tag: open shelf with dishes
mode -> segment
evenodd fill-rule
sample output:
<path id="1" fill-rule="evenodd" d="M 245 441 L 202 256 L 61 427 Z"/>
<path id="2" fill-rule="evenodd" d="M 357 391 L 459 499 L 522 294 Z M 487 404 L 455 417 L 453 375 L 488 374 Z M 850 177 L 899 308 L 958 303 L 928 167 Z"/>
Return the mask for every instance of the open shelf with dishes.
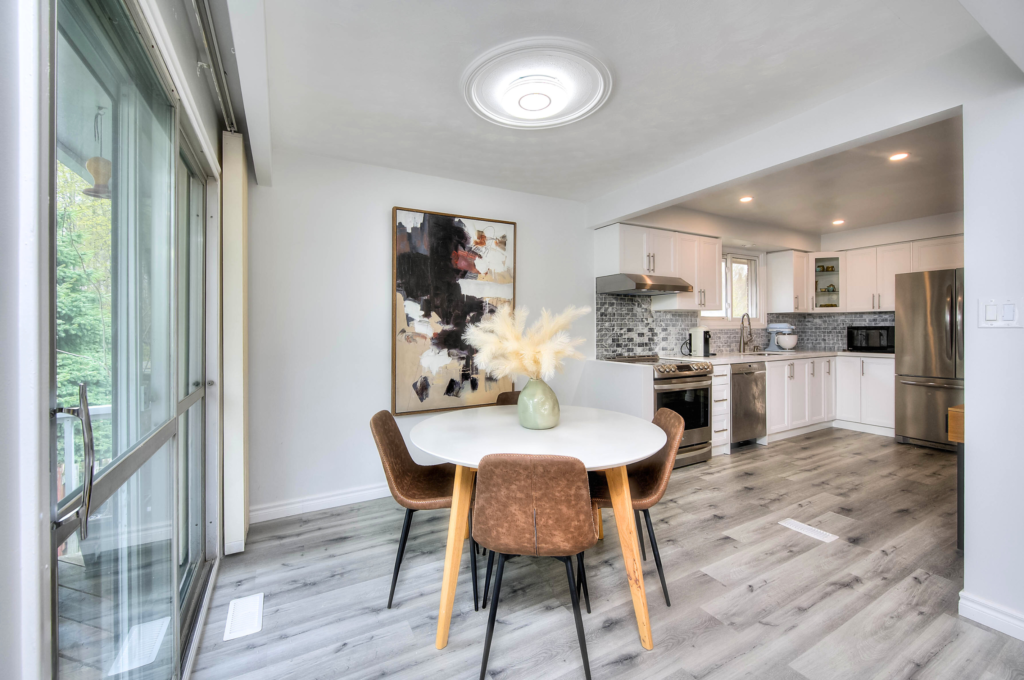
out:
<path id="1" fill-rule="evenodd" d="M 843 306 L 843 297 L 842 292 L 845 286 L 845 257 L 843 253 L 813 253 L 809 263 L 811 279 L 813 283 L 811 290 L 814 310 L 839 311 Z"/>

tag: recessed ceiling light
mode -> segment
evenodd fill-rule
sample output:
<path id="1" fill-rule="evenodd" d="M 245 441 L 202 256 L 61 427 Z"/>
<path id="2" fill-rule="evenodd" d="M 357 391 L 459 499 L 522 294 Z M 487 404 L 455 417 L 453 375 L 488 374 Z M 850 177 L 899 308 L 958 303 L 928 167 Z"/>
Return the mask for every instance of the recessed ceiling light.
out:
<path id="1" fill-rule="evenodd" d="M 754 199 L 750 196 L 745 196 L 741 198 L 740 197 L 740 202 L 744 202 L 745 203 L 750 202 Z"/>
<path id="2" fill-rule="evenodd" d="M 899 161 L 907 158 L 910 154 L 903 152 L 890 156 L 889 161 Z"/>
<path id="3" fill-rule="evenodd" d="M 845 223 L 845 220 L 841 219 L 837 219 L 832 222 L 832 224 L 837 226 Z"/>
<path id="4" fill-rule="evenodd" d="M 496 47 L 474 60 L 463 73 L 462 86 L 464 97 L 473 111 L 490 122 L 507 127 L 535 129 L 557 127 L 582 119 L 597 110 L 609 97 L 612 84 L 611 73 L 591 47 L 578 42 L 561 38 L 542 37 L 519 40 Z"/>

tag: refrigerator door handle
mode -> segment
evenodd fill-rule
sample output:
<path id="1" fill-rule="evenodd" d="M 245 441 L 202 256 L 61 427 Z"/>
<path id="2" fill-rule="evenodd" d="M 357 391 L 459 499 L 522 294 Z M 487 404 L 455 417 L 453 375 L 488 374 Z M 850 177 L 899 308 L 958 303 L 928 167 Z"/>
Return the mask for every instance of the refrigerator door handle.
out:
<path id="1" fill-rule="evenodd" d="M 947 289 L 946 321 L 948 332 L 947 336 L 948 340 L 948 349 L 947 354 L 949 359 L 953 359 L 954 354 L 955 332 L 954 315 L 955 317 L 954 306 L 955 300 L 953 292 L 953 286 L 949 285 Z"/>
<path id="2" fill-rule="evenodd" d="M 964 297 L 962 283 L 957 293 L 956 304 L 955 322 L 956 326 L 955 330 L 956 336 L 956 350 L 958 358 L 962 361 L 964 357 Z"/>

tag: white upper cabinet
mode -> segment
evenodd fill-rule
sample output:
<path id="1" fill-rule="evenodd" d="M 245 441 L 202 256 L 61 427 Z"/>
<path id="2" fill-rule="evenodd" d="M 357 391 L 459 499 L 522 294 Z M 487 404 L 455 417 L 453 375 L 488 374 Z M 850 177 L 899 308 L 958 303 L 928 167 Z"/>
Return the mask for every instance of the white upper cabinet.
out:
<path id="1" fill-rule="evenodd" d="M 912 243 L 899 243 L 891 245 L 853 250 L 846 253 L 847 265 L 847 311 L 855 312 L 870 311 L 893 311 L 895 307 L 895 275 L 912 271 Z"/>
<path id="2" fill-rule="evenodd" d="M 963 252 L 964 240 L 962 235 L 958 235 L 913 242 L 912 259 L 913 271 L 918 272 L 960 268 L 964 266 L 964 256 Z"/>
<path id="3" fill-rule="evenodd" d="M 652 298 L 652 308 L 658 310 L 721 310 L 723 295 L 721 288 L 722 241 L 718 239 L 677 232 L 660 232 L 672 235 L 674 254 L 673 260 L 675 271 L 674 276 L 681 278 L 693 286 L 693 292 L 673 295 L 660 295 Z"/>
<path id="4" fill-rule="evenodd" d="M 643 235 L 646 253 L 650 258 L 648 274 L 658 276 L 676 276 L 674 237 L 673 232 L 653 229 L 645 229 Z"/>
<path id="5" fill-rule="evenodd" d="M 695 290 L 697 290 L 701 309 L 705 311 L 721 310 L 723 306 L 722 275 L 722 243 L 720 239 L 700 238 L 699 242 L 698 273 L 696 278 L 700 283 L 699 287 L 694 283 Z"/>
<path id="6" fill-rule="evenodd" d="M 650 256 L 645 239 L 647 229 L 631 225 L 615 224 L 595 231 L 595 269 L 597 277 L 624 273 L 644 275 L 650 274 Z"/>
<path id="7" fill-rule="evenodd" d="M 783 251 L 767 254 L 768 296 L 768 313 L 810 312 L 812 308 L 807 277 L 809 262 L 808 254 L 795 251 Z"/>
<path id="8" fill-rule="evenodd" d="M 808 255 L 807 284 L 809 289 L 808 298 L 809 310 L 801 311 L 828 312 L 837 312 L 846 311 L 846 289 L 847 283 L 846 260 L 846 252 L 817 252 Z"/>

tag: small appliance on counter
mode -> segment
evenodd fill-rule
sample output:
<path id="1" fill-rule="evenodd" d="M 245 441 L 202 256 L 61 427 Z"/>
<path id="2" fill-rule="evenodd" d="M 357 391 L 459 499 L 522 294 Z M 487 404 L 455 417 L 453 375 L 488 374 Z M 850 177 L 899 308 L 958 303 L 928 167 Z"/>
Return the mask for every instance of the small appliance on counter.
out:
<path id="1" fill-rule="evenodd" d="M 879 326 L 875 327 L 859 326 L 848 326 L 847 331 L 847 351 L 860 352 L 895 353 L 895 326 Z"/>
<path id="2" fill-rule="evenodd" d="M 688 356 L 695 357 L 707 357 L 712 356 L 710 349 L 711 347 L 710 328 L 706 326 L 697 326 L 689 329 L 689 339 L 683 344 L 683 348 L 689 348 Z"/>
<path id="3" fill-rule="evenodd" d="M 765 351 L 772 352 L 784 352 L 793 351 L 797 341 L 798 337 L 795 333 L 795 327 L 787 323 L 771 323 L 767 325 L 770 336 L 770 341 L 768 346 Z"/>

